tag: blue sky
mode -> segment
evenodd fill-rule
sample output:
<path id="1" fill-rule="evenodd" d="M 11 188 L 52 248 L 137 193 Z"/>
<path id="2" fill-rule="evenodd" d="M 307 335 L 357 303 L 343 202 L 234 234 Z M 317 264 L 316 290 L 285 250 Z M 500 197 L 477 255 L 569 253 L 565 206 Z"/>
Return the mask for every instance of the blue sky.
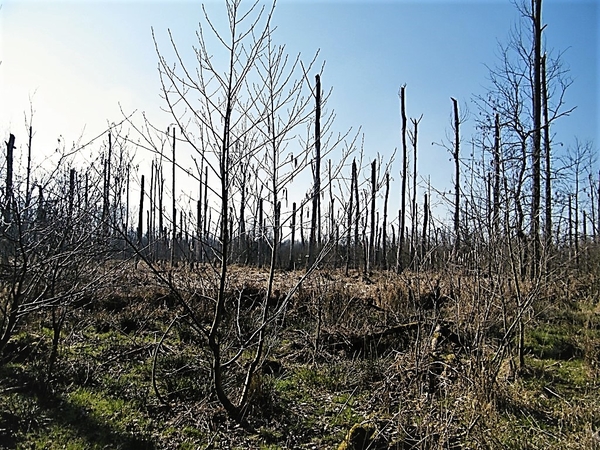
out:
<path id="1" fill-rule="evenodd" d="M 368 160 L 378 153 L 389 156 L 396 147 L 401 147 L 398 88 L 406 83 L 408 117 L 423 116 L 419 130 L 419 173 L 441 189 L 449 188 L 453 175 L 447 151 L 431 143 L 445 141 L 450 128 L 451 95 L 472 112 L 471 119 L 464 127 L 465 146 L 475 110 L 471 98 L 486 91 L 487 67 L 496 64 L 498 42 L 505 42 L 511 26 L 518 20 L 518 13 L 510 1 L 422 1 L 340 1 L 279 0 L 275 13 L 276 43 L 285 43 L 290 54 L 301 53 L 307 60 L 320 48 L 320 61 L 326 63 L 322 79 L 324 89 L 334 88 L 328 107 L 336 111 L 335 131 L 362 128 Z M 29 98 L 33 98 L 35 138 L 34 145 L 40 162 L 44 152 L 53 152 L 59 134 L 68 145 L 83 133 L 85 142 L 105 129 L 108 122 L 120 121 L 119 102 L 126 111 L 143 110 L 163 128 L 172 122 L 160 109 L 157 60 L 151 35 L 153 26 L 160 43 L 165 43 L 169 27 L 179 47 L 187 51 L 194 42 L 196 26 L 203 16 L 198 2 L 144 1 L 52 1 L 4 0 L 0 14 L 0 132 L 5 140 L 10 131 L 17 136 L 17 145 L 25 143 L 24 113 L 29 111 Z M 544 0 L 547 48 L 565 52 L 563 59 L 575 80 L 566 97 L 567 106 L 578 106 L 573 114 L 556 125 L 556 139 L 568 146 L 577 138 L 599 144 L 600 5 L 598 1 Z M 222 2 L 208 2 L 208 11 L 217 22 L 225 16 Z M 392 174 L 398 186 L 400 164 L 397 157 Z"/>

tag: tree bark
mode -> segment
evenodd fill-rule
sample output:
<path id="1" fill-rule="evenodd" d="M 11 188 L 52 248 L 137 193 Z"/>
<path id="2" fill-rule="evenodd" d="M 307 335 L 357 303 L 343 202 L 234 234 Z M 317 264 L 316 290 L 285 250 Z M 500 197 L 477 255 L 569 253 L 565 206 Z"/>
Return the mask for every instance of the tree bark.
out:
<path id="1" fill-rule="evenodd" d="M 143 231 L 143 218 L 144 196 L 144 186 L 145 178 L 142 174 L 141 181 L 141 190 L 140 195 L 139 212 L 138 221 L 137 238 L 138 246 L 142 247 Z"/>
<path id="2" fill-rule="evenodd" d="M 377 231 L 376 228 L 375 215 L 377 182 L 376 177 L 376 161 L 373 161 L 371 165 L 371 203 L 370 226 L 370 232 L 368 252 L 368 256 L 367 273 L 371 273 L 370 272 L 375 262 L 375 239 Z"/>
<path id="3" fill-rule="evenodd" d="M 493 220 L 493 226 L 492 230 L 495 237 L 498 237 L 500 225 L 500 173 L 501 157 L 500 124 L 500 118 L 498 113 L 495 114 L 494 137 L 495 135 L 494 144 L 493 164 L 494 170 L 493 204 L 493 210 L 492 214 Z"/>
<path id="4" fill-rule="evenodd" d="M 552 245 L 552 199 L 551 176 L 551 161 L 550 128 L 548 108 L 548 98 L 546 74 L 546 54 L 542 58 L 542 85 L 541 83 L 542 91 L 543 110 L 544 120 L 544 139 L 545 173 L 545 215 L 544 238 L 547 253 Z"/>
<path id="5" fill-rule="evenodd" d="M 315 91 L 316 110 L 315 111 L 315 149 L 314 172 L 314 183 L 312 195 L 312 214 L 310 234 L 309 245 L 309 257 L 307 261 L 307 269 L 309 269 L 313 264 L 317 249 L 317 245 L 320 244 L 320 190 L 321 192 L 320 183 L 321 141 L 320 140 L 321 91 L 321 86 L 320 77 L 317 73 L 315 77 L 316 82 Z M 318 235 L 318 243 L 317 240 L 317 233 Z"/>
<path id="6" fill-rule="evenodd" d="M 172 135 L 173 142 L 172 143 L 172 223 L 172 232 L 171 253 L 170 257 L 171 261 L 171 267 L 175 267 L 177 263 L 176 261 L 177 253 L 176 255 L 177 239 L 177 226 L 176 203 L 176 192 L 175 190 L 176 186 L 175 179 L 176 159 L 175 148 L 176 144 L 175 131 L 175 126 L 173 126 Z"/>
<path id="7" fill-rule="evenodd" d="M 385 181 L 386 179 L 386 187 L 384 201 L 383 221 L 382 226 L 382 265 L 384 270 L 388 270 L 387 251 L 387 223 L 388 209 L 389 187 L 389 172 L 386 172 Z"/>
<path id="8" fill-rule="evenodd" d="M 294 270 L 294 249 L 295 239 L 296 219 L 297 209 L 296 202 L 293 202 L 292 209 L 292 215 L 290 228 L 291 228 L 290 251 L 289 259 L 288 270 Z"/>
<path id="9" fill-rule="evenodd" d="M 533 138 L 532 161 L 532 199 L 531 222 L 532 256 L 531 260 L 532 264 L 532 278 L 538 275 L 540 268 L 540 225 L 541 169 L 541 103 L 542 98 L 541 79 L 541 39 L 542 29 L 541 22 L 542 0 L 532 0 L 534 55 L 533 68 L 533 96 L 532 101 L 533 105 Z"/>
<path id="10" fill-rule="evenodd" d="M 407 120 L 405 106 L 405 86 L 402 86 L 400 93 L 402 130 L 401 128 L 402 148 L 402 176 L 401 199 L 401 206 L 399 218 L 399 237 L 397 253 L 397 261 L 396 270 L 399 274 L 404 269 L 403 262 L 403 251 L 405 236 L 405 218 L 406 196 L 407 170 L 407 153 L 406 134 Z"/>
<path id="11" fill-rule="evenodd" d="M 9 140 L 7 144 L 6 174 L 5 209 L 5 219 L 8 224 L 12 219 L 13 198 L 13 163 L 14 159 L 15 137 L 12 133 L 9 136 Z"/>
<path id="12" fill-rule="evenodd" d="M 359 257 L 360 251 L 359 247 L 360 243 L 359 238 L 360 207 L 358 183 L 358 172 L 356 162 L 354 158 L 352 166 L 352 177 L 354 181 L 354 194 L 356 203 L 355 208 L 355 216 L 354 239 L 354 252 L 355 256 L 354 260 L 355 264 L 355 268 L 358 269 L 359 265 Z"/>
<path id="13" fill-rule="evenodd" d="M 349 272 L 350 259 L 351 255 L 351 239 L 353 207 L 353 198 L 354 180 L 355 160 L 353 160 L 352 168 L 351 183 L 350 187 L 348 209 L 347 214 L 347 224 L 346 255 L 346 260 L 345 275 L 348 276 Z"/>
<path id="14" fill-rule="evenodd" d="M 454 243 L 454 256 L 457 257 L 460 245 L 460 162 L 459 158 L 460 154 L 460 130 L 459 132 L 460 122 L 458 104 L 457 99 L 451 98 L 453 103 L 454 119 L 454 130 L 455 134 L 454 151 L 453 155 L 455 166 L 455 194 L 454 227 L 455 242 Z"/>

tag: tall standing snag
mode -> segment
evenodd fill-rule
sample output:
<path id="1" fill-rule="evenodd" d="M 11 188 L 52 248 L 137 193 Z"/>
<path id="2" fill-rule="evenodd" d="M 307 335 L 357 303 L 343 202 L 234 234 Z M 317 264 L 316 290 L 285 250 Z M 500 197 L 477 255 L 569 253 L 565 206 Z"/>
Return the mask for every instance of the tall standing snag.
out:
<path id="1" fill-rule="evenodd" d="M 4 194 L 4 200 L 3 211 L 4 221 L 8 226 L 6 237 L 7 237 L 5 244 L 4 242 L 0 258 L 2 258 L 3 263 L 11 252 L 12 254 L 13 238 L 12 234 L 13 228 L 11 224 L 14 203 L 13 182 L 13 153 L 15 146 L 15 136 L 11 133 L 9 136 L 9 141 L 5 144 L 7 145 L 6 174 L 6 186 Z"/>
<path id="2" fill-rule="evenodd" d="M 552 245 L 552 213 L 551 160 L 550 127 L 547 84 L 546 69 L 546 54 L 542 58 L 541 76 L 542 78 L 541 82 L 543 107 L 544 123 L 543 129 L 544 133 L 544 139 L 545 181 L 545 214 L 544 241 L 547 253 Z"/>
<path id="3" fill-rule="evenodd" d="M 350 261 L 351 253 L 351 244 L 352 226 L 353 204 L 354 173 L 352 172 L 351 178 L 351 182 L 350 186 L 348 207 L 347 214 L 347 227 L 346 231 L 347 235 L 346 242 L 346 254 L 345 275 L 348 276 L 349 272 Z M 355 165 L 355 161 L 353 159 L 353 169 Z"/>
<path id="4" fill-rule="evenodd" d="M 368 253 L 367 273 L 369 273 L 375 263 L 375 237 L 377 232 L 376 227 L 375 215 L 376 197 L 377 186 L 376 169 L 376 161 L 371 162 L 371 203 L 370 226 L 370 231 Z"/>
<path id="5" fill-rule="evenodd" d="M 500 193 L 501 155 L 500 126 L 500 121 L 499 114 L 495 113 L 494 138 L 494 149 L 493 160 L 494 176 L 493 199 L 493 210 L 492 214 L 493 220 L 493 233 L 496 239 L 498 236 L 500 225 Z"/>
<path id="6" fill-rule="evenodd" d="M 360 211 L 360 207 L 358 183 L 358 173 L 356 161 L 357 160 L 353 159 L 352 168 L 352 176 L 354 189 L 353 193 L 355 200 L 355 212 L 354 235 L 354 256 L 355 268 L 358 269 L 359 265 L 359 233 Z"/>
<path id="7" fill-rule="evenodd" d="M 533 9 L 532 14 L 534 42 L 533 51 L 534 51 L 533 72 L 533 96 L 532 100 L 533 110 L 533 138 L 532 161 L 532 185 L 531 235 L 533 243 L 532 256 L 532 276 L 536 276 L 539 272 L 540 268 L 540 226 L 541 182 L 541 110 L 542 100 L 541 77 L 541 36 L 542 32 L 541 19 L 542 0 L 532 0 Z"/>
<path id="8" fill-rule="evenodd" d="M 460 161 L 459 157 L 460 145 L 460 135 L 459 131 L 460 123 L 458 104 L 457 100 L 455 98 L 451 98 L 453 104 L 454 120 L 454 129 L 455 137 L 453 155 L 455 167 L 455 193 L 454 226 L 455 241 L 454 242 L 454 257 L 457 258 L 460 245 L 460 232 L 459 234 L 460 226 Z"/>
<path id="9" fill-rule="evenodd" d="M 382 265 L 385 271 L 388 269 L 387 252 L 387 224 L 388 206 L 389 190 L 390 180 L 389 175 L 389 171 L 386 171 L 385 180 L 385 186 L 384 209 L 383 213 L 382 234 Z"/>
<path id="10" fill-rule="evenodd" d="M 315 77 L 316 84 L 315 87 L 315 100 L 316 104 L 315 115 L 315 153 L 313 170 L 314 180 L 312 195 L 312 210 L 310 234 L 309 245 L 309 255 L 307 263 L 307 269 L 313 264 L 316 252 L 317 240 L 317 233 L 320 233 L 317 228 L 320 230 L 320 194 L 321 190 L 320 185 L 321 137 L 320 121 L 321 111 L 321 85 L 320 76 L 318 73 Z"/>
<path id="11" fill-rule="evenodd" d="M 141 181 L 141 185 L 139 209 L 138 223 L 137 234 L 137 242 L 140 247 L 142 246 L 143 230 L 144 196 L 144 184 L 145 178 L 142 174 Z"/>
<path id="12" fill-rule="evenodd" d="M 11 222 L 12 209 L 13 201 L 13 162 L 14 156 L 13 156 L 15 145 L 15 136 L 12 134 L 9 135 L 9 140 L 6 144 L 7 146 L 6 169 L 6 187 L 5 194 L 4 217 L 7 224 Z"/>
<path id="13" fill-rule="evenodd" d="M 172 145 L 172 232 L 171 253 L 170 257 L 171 261 L 171 267 L 174 267 L 176 265 L 176 261 L 177 231 L 176 209 L 175 178 L 176 161 L 175 154 L 175 147 L 176 143 L 175 134 L 175 126 L 173 126 L 172 135 L 173 142 Z"/>
<path id="14" fill-rule="evenodd" d="M 417 239 L 417 195 L 417 172 L 418 126 L 422 118 L 422 114 L 419 119 L 411 119 L 413 126 L 412 138 L 413 150 L 413 187 L 411 207 L 412 218 L 411 223 L 411 258 L 416 269 L 418 252 L 417 251 L 418 246 Z"/>
<path id="15" fill-rule="evenodd" d="M 403 262 L 403 250 L 405 237 L 406 199 L 407 167 L 408 169 L 406 136 L 407 130 L 407 121 L 405 105 L 405 85 L 401 87 L 400 95 L 401 107 L 401 117 L 402 123 L 401 127 L 402 147 L 402 173 L 401 204 L 399 220 L 399 234 L 397 254 L 397 263 L 396 270 L 399 274 L 404 269 Z"/>

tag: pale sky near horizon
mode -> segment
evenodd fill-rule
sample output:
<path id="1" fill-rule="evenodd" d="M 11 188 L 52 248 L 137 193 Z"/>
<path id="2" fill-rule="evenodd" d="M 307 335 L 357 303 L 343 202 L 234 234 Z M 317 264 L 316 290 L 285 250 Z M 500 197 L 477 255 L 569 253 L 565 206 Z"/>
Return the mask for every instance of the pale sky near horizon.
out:
<path id="1" fill-rule="evenodd" d="M 401 145 L 398 90 L 406 83 L 407 116 L 417 118 L 423 115 L 419 130 L 419 173 L 441 189 L 449 188 L 452 178 L 450 156 L 444 148 L 431 144 L 447 140 L 452 105 L 449 97 L 458 98 L 461 106 L 472 111 L 465 130 L 472 126 L 475 112 L 472 96 L 486 92 L 488 68 L 497 64 L 498 42 L 506 42 L 509 30 L 518 20 L 518 12 L 509 0 L 348 1 L 280 0 L 275 11 L 276 43 L 286 44 L 289 54 L 301 53 L 307 60 L 320 48 L 319 61 L 326 63 L 322 78 L 323 90 L 334 89 L 327 107 L 336 111 L 335 132 L 362 127 L 367 160 L 379 153 L 388 156 Z M 34 108 L 34 149 L 52 152 L 60 134 L 68 146 L 84 132 L 83 143 L 101 133 L 109 123 L 121 120 L 119 102 L 125 111 L 144 110 L 165 128 L 172 122 L 161 110 L 157 60 L 151 33 L 152 26 L 160 43 L 167 44 L 167 29 L 171 29 L 178 46 L 185 49 L 194 44 L 197 25 L 202 18 L 199 1 L 51 1 L 3 0 L 0 14 L 0 131 L 4 141 L 10 132 L 17 136 L 17 148 L 26 143 L 24 114 L 29 112 L 30 97 Z M 568 146 L 576 139 L 600 145 L 599 33 L 600 2 L 596 0 L 545 0 L 543 18 L 548 50 L 565 51 L 563 58 L 574 81 L 565 98 L 567 107 L 578 106 L 574 112 L 555 125 L 556 141 Z M 222 2 L 210 1 L 207 10 L 216 21 L 225 16 Z M 397 156 L 392 173 L 398 190 L 400 162 Z M 465 131 L 463 149 L 471 137 Z"/>

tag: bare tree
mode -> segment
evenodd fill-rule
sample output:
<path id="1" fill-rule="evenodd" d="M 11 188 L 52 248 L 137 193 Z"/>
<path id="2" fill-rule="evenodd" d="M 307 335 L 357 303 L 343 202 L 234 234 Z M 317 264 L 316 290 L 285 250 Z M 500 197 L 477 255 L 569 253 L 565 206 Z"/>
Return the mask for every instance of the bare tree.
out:
<path id="1" fill-rule="evenodd" d="M 105 223 L 103 210 L 84 207 L 80 193 L 83 187 L 73 165 L 74 156 L 81 146 L 75 145 L 71 150 L 57 149 L 58 161 L 46 160 L 33 172 L 29 163 L 25 176 L 11 169 L 8 185 L 10 197 L 3 200 L 11 209 L 3 215 L 10 218 L 10 222 L 4 222 L 0 228 L 0 240 L 11 252 L 3 252 L 4 258 L 0 266 L 0 354 L 15 334 L 32 314 L 50 310 L 53 335 L 46 375 L 51 379 L 58 352 L 59 338 L 66 314 L 74 305 L 100 286 L 103 279 L 109 271 L 97 271 L 98 265 L 112 255 L 110 243 L 104 239 Z M 101 172 L 90 171 L 86 176 L 93 188 L 86 190 L 84 202 L 95 205 L 104 203 L 105 195 Z M 36 183 L 32 186 L 27 180 L 33 175 Z M 13 146 L 16 139 L 12 134 L 9 143 Z"/>
<path id="2" fill-rule="evenodd" d="M 454 124 L 453 122 L 454 139 L 453 156 L 455 168 L 454 191 L 455 198 L 454 205 L 454 250 L 455 258 L 458 254 L 460 243 L 460 121 L 458 103 L 455 98 L 451 98 L 453 104 Z"/>
<path id="3" fill-rule="evenodd" d="M 320 245 L 320 226 L 321 222 L 320 195 L 321 190 L 320 175 L 321 153 L 321 86 L 320 75 L 316 74 L 315 79 L 315 136 L 314 145 L 315 151 L 313 171 L 314 183 L 312 193 L 312 210 L 309 245 L 309 256 L 307 261 L 308 267 L 313 264 L 317 245 Z"/>
<path id="4" fill-rule="evenodd" d="M 507 230 L 514 230 L 522 251 L 521 272 L 523 276 L 530 270 L 533 276 L 540 273 L 540 264 L 548 258 L 541 254 L 541 250 L 550 251 L 549 237 L 552 233 L 552 192 L 551 181 L 555 173 L 552 162 L 551 151 L 552 138 L 551 125 L 560 118 L 569 114 L 575 109 L 565 107 L 565 94 L 572 82 L 567 70 L 562 63 L 562 52 L 555 55 L 545 51 L 543 35 L 546 26 L 542 23 L 542 0 L 514 2 L 521 19 L 511 30 L 506 43 L 499 45 L 499 59 L 497 65 L 489 68 L 490 89 L 485 95 L 476 97 L 475 102 L 481 112 L 479 126 L 484 133 L 498 128 L 499 149 L 493 157 L 504 176 L 509 180 L 507 195 L 514 219 Z M 545 211 L 544 232 L 546 245 L 541 246 L 541 228 L 540 224 L 542 192 L 541 185 L 543 171 L 544 183 Z M 529 211 L 529 226 L 526 222 L 526 211 Z M 542 172 L 542 160 L 545 168 Z"/>
<path id="5" fill-rule="evenodd" d="M 405 85 L 402 86 L 400 91 L 401 117 L 402 122 L 401 126 L 402 152 L 402 165 L 401 176 L 402 180 L 400 213 L 399 220 L 399 236 L 397 254 L 397 261 L 396 270 L 399 274 L 404 268 L 403 261 L 403 251 L 405 236 L 406 203 L 406 190 L 408 166 L 407 157 L 407 121 L 405 103 Z"/>
<path id="6" fill-rule="evenodd" d="M 312 166 L 310 155 L 315 147 L 314 164 L 318 166 L 321 158 L 336 147 L 347 135 L 339 135 L 331 145 L 328 139 L 322 140 L 331 123 L 332 114 L 320 125 L 320 111 L 316 114 L 314 135 L 304 141 L 297 137 L 301 150 L 294 155 L 283 156 L 289 142 L 295 138 L 296 128 L 303 124 L 309 126 L 315 110 L 324 104 L 320 91 L 319 74 L 316 87 L 310 86 L 306 73 L 313 65 L 303 66 L 299 57 L 289 61 L 284 48 L 273 45 L 273 31 L 270 24 L 275 5 L 268 8 L 256 3 L 247 6 L 239 0 L 226 1 L 228 27 L 221 31 L 206 13 L 197 35 L 198 44 L 194 51 L 198 65 L 195 70 L 188 69 L 172 35 L 169 42 L 176 64 L 168 63 L 155 38 L 163 98 L 175 124 L 180 130 L 179 148 L 189 147 L 197 161 L 198 173 L 185 172 L 201 181 L 205 169 L 203 202 L 207 206 L 209 193 L 218 213 L 216 223 L 218 239 L 205 238 L 219 264 L 210 278 L 213 287 L 202 296 L 213 309 L 208 327 L 189 306 L 185 291 L 172 279 L 166 278 L 146 259 L 154 274 L 171 289 L 188 315 L 188 319 L 204 342 L 209 355 L 213 389 L 218 399 L 232 419 L 245 425 L 254 377 L 265 356 L 265 338 L 274 328 L 275 319 L 283 314 L 286 304 L 299 286 L 315 269 L 334 244 L 330 239 L 322 248 L 314 248 L 311 264 L 293 289 L 283 296 L 273 291 L 273 276 L 278 262 L 283 224 L 294 216 L 282 214 L 282 201 L 290 183 L 299 172 Z M 270 247 L 269 276 L 258 315 L 247 310 L 248 317 L 242 318 L 241 294 L 236 297 L 231 291 L 229 267 L 232 257 L 235 211 L 240 211 L 239 220 L 246 220 L 238 202 L 246 203 L 246 188 L 254 185 L 252 208 L 256 208 L 253 230 L 261 251 Z M 215 37 L 228 59 L 221 67 L 208 49 L 206 29 Z M 315 186 L 310 197 L 311 202 L 321 195 L 320 175 L 318 169 L 314 174 Z M 253 355 L 247 368 L 236 363 L 249 352 Z M 316 243 L 317 227 L 311 227 L 311 242 Z M 239 170 L 249 171 L 244 177 L 237 174 Z M 311 106 L 313 98 L 318 98 L 314 110 Z M 318 203 L 312 211 L 319 216 Z M 332 177 L 338 176 L 339 170 L 332 170 Z M 184 170 L 172 157 L 173 165 Z M 262 264 L 264 256 L 260 253 L 258 263 Z M 205 208 L 204 221 L 210 222 Z M 302 216 L 304 201 L 299 208 Z M 205 172 L 210 171 L 210 183 Z M 301 237 L 303 218 L 300 217 Z M 237 309 L 229 309 L 237 302 Z M 345 158 L 341 156 L 340 169 Z"/>

